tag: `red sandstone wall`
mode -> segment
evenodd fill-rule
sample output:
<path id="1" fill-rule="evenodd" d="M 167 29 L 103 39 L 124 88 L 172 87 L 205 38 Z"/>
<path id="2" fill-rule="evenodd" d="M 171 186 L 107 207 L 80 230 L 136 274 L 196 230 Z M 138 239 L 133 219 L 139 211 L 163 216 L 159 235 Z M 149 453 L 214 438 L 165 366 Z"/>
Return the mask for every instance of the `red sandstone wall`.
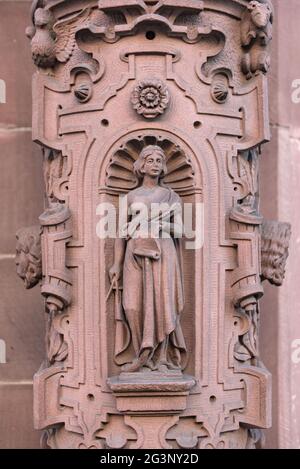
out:
<path id="1" fill-rule="evenodd" d="M 262 159 L 261 180 L 262 212 L 266 218 L 290 222 L 293 230 L 285 284 L 279 289 L 266 285 L 266 293 L 262 303 L 262 316 L 261 347 L 264 362 L 273 375 L 273 429 L 267 432 L 267 447 L 284 448 L 300 448 L 300 354 L 295 347 L 295 340 L 300 340 L 300 290 L 299 286 L 300 270 L 300 105 L 292 102 L 292 82 L 300 77 L 299 51 L 300 47 L 299 27 L 300 21 L 300 0 L 273 0 L 276 10 L 276 21 L 274 31 L 272 66 L 270 81 L 270 102 L 272 142 L 265 146 Z"/>

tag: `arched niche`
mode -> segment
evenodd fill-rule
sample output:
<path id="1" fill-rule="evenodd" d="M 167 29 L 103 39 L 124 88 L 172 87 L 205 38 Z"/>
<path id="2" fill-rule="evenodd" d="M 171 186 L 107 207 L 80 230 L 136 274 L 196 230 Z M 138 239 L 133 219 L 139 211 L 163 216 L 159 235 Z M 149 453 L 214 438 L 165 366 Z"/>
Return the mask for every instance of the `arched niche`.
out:
<path id="1" fill-rule="evenodd" d="M 149 129 L 147 130 L 138 130 L 125 135 L 116 141 L 105 154 L 98 155 L 101 163 L 98 192 L 98 203 L 112 204 L 115 208 L 118 220 L 119 196 L 123 196 L 133 189 L 138 187 L 139 183 L 133 171 L 133 165 L 144 147 L 150 145 L 158 145 L 165 151 L 168 173 L 161 182 L 170 187 L 181 197 L 183 204 L 189 204 L 192 208 L 193 220 L 192 224 L 195 229 L 196 206 L 198 203 L 198 215 L 203 216 L 203 177 L 198 158 L 192 149 L 180 138 L 164 130 Z M 183 263 L 184 275 L 185 307 L 181 322 L 189 353 L 189 359 L 185 372 L 191 375 L 197 374 L 193 352 L 195 350 L 196 334 L 195 322 L 199 324 L 201 320 L 203 289 L 202 290 L 203 249 L 186 249 L 186 241 L 194 241 L 183 239 Z M 99 253 L 99 258 L 105 269 L 99 279 L 100 302 L 100 313 L 101 335 L 99 352 L 102 357 L 101 382 L 104 386 L 103 378 L 120 374 L 121 369 L 114 361 L 115 322 L 114 309 L 114 295 L 107 296 L 110 289 L 108 270 L 113 262 L 113 255 L 114 239 L 98 239 Z M 103 369 L 103 353 L 107 354 L 106 370 Z"/>

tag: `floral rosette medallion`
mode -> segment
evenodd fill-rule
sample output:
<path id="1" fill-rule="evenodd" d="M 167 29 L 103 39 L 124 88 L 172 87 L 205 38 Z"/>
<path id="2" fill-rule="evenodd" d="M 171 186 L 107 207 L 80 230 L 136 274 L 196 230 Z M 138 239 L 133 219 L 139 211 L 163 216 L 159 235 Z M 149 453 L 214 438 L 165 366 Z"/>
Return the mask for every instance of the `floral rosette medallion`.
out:
<path id="1" fill-rule="evenodd" d="M 140 83 L 134 88 L 132 93 L 131 100 L 134 108 L 139 115 L 143 115 L 145 118 L 152 119 L 164 113 L 168 106 L 170 101 L 170 97 L 169 92 L 167 87 L 161 80 L 155 79 L 149 79 L 138 82 Z"/>

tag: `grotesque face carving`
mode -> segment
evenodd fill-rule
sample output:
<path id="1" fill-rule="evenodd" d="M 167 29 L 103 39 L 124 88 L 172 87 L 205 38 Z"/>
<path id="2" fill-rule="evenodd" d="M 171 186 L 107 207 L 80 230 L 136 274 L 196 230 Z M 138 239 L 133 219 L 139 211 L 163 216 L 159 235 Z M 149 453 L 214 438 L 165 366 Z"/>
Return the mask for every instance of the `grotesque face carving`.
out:
<path id="1" fill-rule="evenodd" d="M 281 286 L 283 282 L 285 274 L 285 270 L 286 262 L 288 256 L 288 252 L 286 248 L 279 242 L 273 242 L 273 246 L 270 247 L 270 251 L 268 253 L 268 265 L 264 272 L 267 276 L 267 277 L 271 284 L 278 286 Z"/>
<path id="2" fill-rule="evenodd" d="M 288 257 L 289 251 L 288 251 L 291 234 L 291 227 L 288 223 L 272 222 L 265 220 L 262 227 L 262 280 L 268 280 L 272 285 L 281 286 L 284 280 L 286 263 Z"/>
<path id="3" fill-rule="evenodd" d="M 263 4 L 255 0 L 250 2 L 248 8 L 251 13 L 251 18 L 254 24 L 257 28 L 262 29 L 266 27 L 271 20 L 272 15 L 272 11 L 270 5 L 266 4 Z"/>
<path id="4" fill-rule="evenodd" d="M 17 238 L 16 254 L 15 261 L 17 269 L 17 273 L 24 282 L 25 288 L 28 289 L 33 288 L 41 280 L 42 276 L 41 246 L 40 237 L 40 226 L 36 226 L 19 230 L 16 236 Z"/>

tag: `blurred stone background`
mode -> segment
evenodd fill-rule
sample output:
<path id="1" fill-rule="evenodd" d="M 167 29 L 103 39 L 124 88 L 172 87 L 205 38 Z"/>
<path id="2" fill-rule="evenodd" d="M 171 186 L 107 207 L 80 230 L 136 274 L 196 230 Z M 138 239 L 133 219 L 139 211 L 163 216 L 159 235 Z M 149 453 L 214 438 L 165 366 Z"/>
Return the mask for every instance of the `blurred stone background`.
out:
<path id="1" fill-rule="evenodd" d="M 43 209 L 43 184 L 41 151 L 31 140 L 31 77 L 34 70 L 30 55 L 29 42 L 25 35 L 25 29 L 30 23 L 30 0 L 0 0 L 0 78 L 6 82 L 6 104 L 0 104 L 0 288 L 0 338 L 6 342 L 6 363 L 0 363 L 0 448 L 39 448 L 40 433 L 33 429 L 32 388 L 32 378 L 42 362 L 44 354 L 44 324 L 43 305 L 38 288 L 25 292 L 22 282 L 16 275 L 14 262 L 15 234 L 18 228 L 37 224 L 37 219 Z M 276 12 L 270 80 L 271 143 L 264 146 L 261 161 L 261 212 L 267 218 L 292 223 L 293 233 L 285 283 L 280 289 L 265 285 L 266 293 L 261 305 L 261 352 L 264 363 L 273 374 L 273 428 L 265 432 L 267 448 L 300 448 L 300 364 L 291 358 L 297 356 L 293 343 L 298 339 L 300 345 L 300 288 L 298 284 L 300 270 L 300 105 L 292 102 L 292 82 L 300 77 L 299 46 L 300 0 L 273 0 Z"/>
<path id="2" fill-rule="evenodd" d="M 300 290 L 299 286 L 300 270 L 300 120 L 300 104 L 292 103 L 292 82 L 300 78 L 300 63 L 299 59 L 300 39 L 299 33 L 300 17 L 300 0 L 273 0 L 276 13 L 272 49 L 272 65 L 270 77 L 270 98 L 271 142 L 264 146 L 261 161 L 261 211 L 265 218 L 292 223 L 292 237 L 285 281 L 280 289 L 265 283 L 265 295 L 261 303 L 261 352 L 263 361 L 273 376 L 273 428 L 266 432 L 266 448 L 300 448 L 300 353 L 296 354 L 292 344 L 298 339 L 298 351 L 300 342 Z M 299 364 L 293 362 L 292 355 L 299 359 Z"/>

